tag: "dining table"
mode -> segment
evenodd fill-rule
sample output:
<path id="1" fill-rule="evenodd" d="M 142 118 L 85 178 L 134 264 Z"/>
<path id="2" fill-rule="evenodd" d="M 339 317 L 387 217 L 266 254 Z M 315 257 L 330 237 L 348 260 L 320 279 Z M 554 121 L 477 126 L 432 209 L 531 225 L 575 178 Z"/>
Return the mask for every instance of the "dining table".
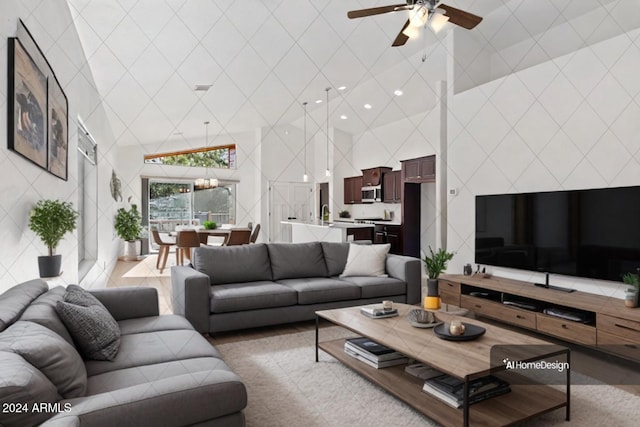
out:
<path id="1" fill-rule="evenodd" d="M 222 237 L 226 237 L 230 234 L 231 230 L 239 230 L 252 231 L 247 227 L 235 227 L 231 228 L 226 228 L 204 229 L 196 229 L 199 239 L 202 244 L 207 244 L 208 238 L 209 236 Z M 172 231 L 168 235 L 175 237 L 179 231 Z"/>

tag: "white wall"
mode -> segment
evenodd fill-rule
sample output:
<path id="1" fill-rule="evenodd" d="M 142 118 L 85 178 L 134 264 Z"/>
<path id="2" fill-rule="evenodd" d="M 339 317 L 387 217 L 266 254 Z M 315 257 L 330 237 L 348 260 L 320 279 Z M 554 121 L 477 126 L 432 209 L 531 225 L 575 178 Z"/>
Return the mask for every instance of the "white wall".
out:
<path id="1" fill-rule="evenodd" d="M 640 31 L 634 30 L 496 80 L 456 95 L 450 104 L 449 143 L 448 186 L 458 188 L 458 196 L 449 197 L 448 228 L 449 248 L 458 252 L 450 265 L 450 271 L 461 272 L 463 264 L 474 261 L 474 195 L 485 194 L 640 185 L 640 145 L 637 138 L 640 133 L 640 81 L 637 77 L 640 66 L 640 47 L 637 42 Z M 552 282 L 593 292 L 621 296 L 623 287 L 614 283 L 552 276 Z M 495 273 L 525 280 L 540 281 L 542 275 L 496 268 Z"/>
<path id="2" fill-rule="evenodd" d="M 113 236 L 113 216 L 116 206 L 109 192 L 114 137 L 106 120 L 104 111 L 68 8 L 65 0 L 51 0 L 44 2 L 27 2 L 16 0 L 3 0 L 0 4 L 0 71 L 0 159 L 0 292 L 20 282 L 38 277 L 37 256 L 46 254 L 46 247 L 28 228 L 28 216 L 30 210 L 39 199 L 59 199 L 72 202 L 77 208 L 77 130 L 76 117 L 80 115 L 91 131 L 99 145 L 98 176 L 98 231 L 99 235 L 98 260 L 83 284 L 88 287 L 104 286 L 114 265 L 117 243 Z M 23 20 L 46 57 L 64 90 L 69 102 L 69 132 L 68 181 L 64 181 L 48 173 L 7 149 L 7 37 L 15 37 L 18 18 Z M 57 249 L 57 253 L 62 254 L 64 274 L 56 281 L 62 283 L 78 283 L 77 234 L 66 234 Z"/>

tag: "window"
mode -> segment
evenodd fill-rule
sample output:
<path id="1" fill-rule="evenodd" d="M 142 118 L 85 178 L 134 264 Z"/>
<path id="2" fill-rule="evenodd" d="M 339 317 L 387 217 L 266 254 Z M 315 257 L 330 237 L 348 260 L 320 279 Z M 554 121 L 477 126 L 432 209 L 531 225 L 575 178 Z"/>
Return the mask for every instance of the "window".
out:
<path id="1" fill-rule="evenodd" d="M 83 279 L 96 262 L 98 249 L 97 244 L 98 240 L 97 223 L 98 218 L 97 199 L 98 190 L 97 183 L 97 143 L 78 117 L 78 149 L 79 153 L 77 157 L 78 167 L 78 209 L 79 215 L 77 223 L 78 237 L 78 264 L 79 280 Z"/>
<path id="2" fill-rule="evenodd" d="M 157 179 L 143 178 L 143 187 L 148 186 L 147 196 L 143 201 L 143 213 L 148 206 L 148 223 L 151 228 L 155 228 L 162 233 L 168 233 L 175 230 L 177 226 L 202 225 L 205 220 L 213 221 L 219 224 L 235 224 L 236 183 L 220 181 L 216 187 L 198 189 L 194 181 L 168 179 Z"/>
<path id="3" fill-rule="evenodd" d="M 229 169 L 235 169 L 236 149 L 235 143 L 231 145 L 212 147 L 207 147 L 190 150 L 153 154 L 144 156 L 144 163 L 149 164 L 171 165 L 195 167 L 205 167 Z"/>

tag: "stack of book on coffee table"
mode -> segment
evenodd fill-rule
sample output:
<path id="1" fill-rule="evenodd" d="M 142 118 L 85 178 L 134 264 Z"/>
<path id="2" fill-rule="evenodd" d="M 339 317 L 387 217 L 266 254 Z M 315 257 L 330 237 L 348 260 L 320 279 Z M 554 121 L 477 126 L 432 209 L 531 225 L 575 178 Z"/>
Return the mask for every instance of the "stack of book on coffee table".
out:
<path id="1" fill-rule="evenodd" d="M 426 380 L 423 387 L 423 391 L 441 400 L 445 403 L 455 408 L 459 408 L 463 405 L 464 381 L 458 379 L 446 374 L 431 378 Z M 469 404 L 477 403 L 486 399 L 507 393 L 511 391 L 510 387 L 508 383 L 492 375 L 469 381 Z"/>
<path id="2" fill-rule="evenodd" d="M 377 369 L 408 363 L 408 358 L 402 354 L 392 349 L 364 337 L 352 338 L 346 340 L 344 346 L 345 353 Z"/>

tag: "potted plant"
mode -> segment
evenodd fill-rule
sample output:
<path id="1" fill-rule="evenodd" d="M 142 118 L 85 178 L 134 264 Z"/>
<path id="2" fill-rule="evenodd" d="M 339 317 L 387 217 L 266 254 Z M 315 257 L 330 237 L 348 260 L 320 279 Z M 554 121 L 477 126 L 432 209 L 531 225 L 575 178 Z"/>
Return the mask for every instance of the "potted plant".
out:
<path id="1" fill-rule="evenodd" d="M 40 200 L 30 212 L 29 227 L 43 242 L 48 247 L 48 256 L 38 256 L 38 261 L 40 277 L 54 277 L 60 275 L 61 265 L 61 254 L 54 255 L 57 246 L 66 233 L 73 231 L 76 227 L 76 221 L 79 214 L 73 208 L 71 203 L 58 200 Z"/>
<path id="2" fill-rule="evenodd" d="M 130 209 L 120 208 L 117 211 L 114 225 L 117 235 L 125 241 L 125 252 L 123 260 L 128 261 L 133 261 L 137 259 L 136 241 L 140 239 L 141 231 L 142 233 L 141 215 L 137 208 L 137 204 L 131 204 Z"/>
<path id="3" fill-rule="evenodd" d="M 622 278 L 624 283 L 631 286 L 625 292 L 625 305 L 628 307 L 637 307 L 638 303 L 640 288 L 640 271 L 638 274 L 630 273 L 624 274 Z"/>
<path id="4" fill-rule="evenodd" d="M 206 230 L 213 230 L 217 227 L 217 223 L 213 221 L 209 221 L 207 220 L 202 222 L 203 225 Z"/>
<path id="5" fill-rule="evenodd" d="M 430 309 L 437 309 L 440 307 L 438 286 L 438 278 L 441 273 L 446 270 L 447 264 L 453 257 L 454 253 L 447 252 L 444 248 L 440 248 L 435 254 L 431 247 L 429 247 L 430 255 L 425 255 L 423 260 L 428 277 L 427 284 L 427 296 L 425 299 L 425 308 Z"/>

